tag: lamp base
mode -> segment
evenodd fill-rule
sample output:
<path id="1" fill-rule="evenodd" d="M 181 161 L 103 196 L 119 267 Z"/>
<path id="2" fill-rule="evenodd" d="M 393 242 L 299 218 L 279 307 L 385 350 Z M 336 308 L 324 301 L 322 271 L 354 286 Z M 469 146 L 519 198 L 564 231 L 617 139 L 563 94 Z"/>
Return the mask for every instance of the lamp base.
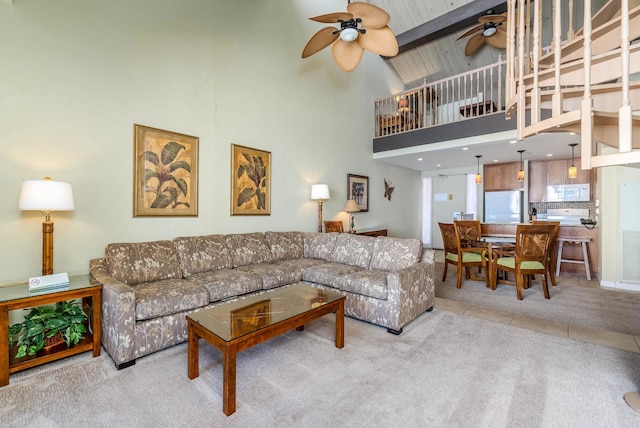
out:
<path id="1" fill-rule="evenodd" d="M 53 274 L 53 237 L 54 225 L 52 221 L 46 221 L 42 223 L 43 240 L 42 255 L 42 276 Z"/>
<path id="2" fill-rule="evenodd" d="M 640 392 L 636 391 L 632 392 L 627 392 L 624 396 L 625 401 L 629 407 L 630 407 L 637 412 L 640 412 Z"/>

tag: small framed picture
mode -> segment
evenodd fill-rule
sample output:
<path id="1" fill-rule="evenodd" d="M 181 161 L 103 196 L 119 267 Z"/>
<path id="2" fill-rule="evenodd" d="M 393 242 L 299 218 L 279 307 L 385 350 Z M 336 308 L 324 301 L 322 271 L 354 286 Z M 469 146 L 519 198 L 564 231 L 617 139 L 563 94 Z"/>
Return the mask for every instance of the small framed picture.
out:
<path id="1" fill-rule="evenodd" d="M 271 153 L 267 151 L 231 144 L 231 215 L 270 215 L 270 209 L 271 195 L 270 191 L 271 183 Z"/>
<path id="2" fill-rule="evenodd" d="M 354 199 L 361 212 L 369 212 L 369 178 L 366 176 L 352 174 L 348 174 L 347 179 L 347 199 Z"/>
<path id="3" fill-rule="evenodd" d="M 163 130 L 140 125 L 134 124 L 134 185 L 133 216 L 198 216 L 198 137 Z"/>

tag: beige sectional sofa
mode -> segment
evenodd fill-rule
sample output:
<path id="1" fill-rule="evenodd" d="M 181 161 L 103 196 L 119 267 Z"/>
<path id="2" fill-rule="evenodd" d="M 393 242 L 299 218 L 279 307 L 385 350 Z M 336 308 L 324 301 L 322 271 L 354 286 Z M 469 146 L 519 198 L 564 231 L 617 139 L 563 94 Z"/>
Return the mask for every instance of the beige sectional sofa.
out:
<path id="1" fill-rule="evenodd" d="M 134 364 L 137 358 L 185 341 L 187 337 L 185 314 L 217 305 L 227 300 L 258 293 L 266 293 L 271 289 L 299 282 L 320 288 L 334 290 L 346 295 L 345 315 L 385 327 L 392 333 L 400 334 L 404 326 L 424 312 L 432 309 L 434 300 L 434 254 L 432 250 L 423 250 L 420 240 L 385 237 L 372 237 L 341 233 L 266 232 L 258 233 L 180 237 L 172 240 L 132 243 L 113 243 L 106 246 L 104 258 L 90 260 L 90 275 L 103 285 L 102 300 L 102 343 L 119 369 Z"/>

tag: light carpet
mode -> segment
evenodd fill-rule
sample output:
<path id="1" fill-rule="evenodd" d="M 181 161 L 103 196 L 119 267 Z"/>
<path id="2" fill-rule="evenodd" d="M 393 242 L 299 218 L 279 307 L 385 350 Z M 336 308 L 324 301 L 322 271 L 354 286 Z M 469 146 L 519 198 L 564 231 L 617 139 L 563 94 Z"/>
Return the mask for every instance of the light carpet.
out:
<path id="1" fill-rule="evenodd" d="M 187 377 L 186 343 L 140 358 L 135 366 L 117 372 L 106 352 L 96 359 L 87 353 L 11 375 L 11 385 L 0 388 L 0 426 L 21 427 L 27 426 L 50 427 L 75 426 L 108 427 L 258 427 L 328 427 L 427 427 L 640 427 L 640 414 L 628 408 L 623 399 L 623 393 L 640 388 L 640 354 L 589 344 L 435 309 L 410 323 L 399 336 L 389 334 L 382 328 L 352 319 L 345 319 L 346 346 L 341 350 L 334 347 L 334 317 L 330 315 L 309 324 L 302 333 L 295 330 L 238 354 L 237 412 L 227 418 L 222 412 L 222 377 L 220 352 L 200 341 L 200 377 L 190 382 Z"/>
<path id="2" fill-rule="evenodd" d="M 532 316 L 560 322 L 565 322 L 638 336 L 640 336 L 640 293 L 629 291 L 582 287 L 559 279 L 556 287 L 549 282 L 550 299 L 544 299 L 539 274 L 532 287 L 523 291 L 523 301 L 517 300 L 515 286 L 502 284 L 498 284 L 495 291 L 487 288 L 484 282 L 464 280 L 461 289 L 456 288 L 457 274 L 456 267 L 449 266 L 446 281 L 442 281 L 444 263 L 436 263 L 435 284 L 436 289 L 435 294 L 439 297 L 524 315 Z"/>

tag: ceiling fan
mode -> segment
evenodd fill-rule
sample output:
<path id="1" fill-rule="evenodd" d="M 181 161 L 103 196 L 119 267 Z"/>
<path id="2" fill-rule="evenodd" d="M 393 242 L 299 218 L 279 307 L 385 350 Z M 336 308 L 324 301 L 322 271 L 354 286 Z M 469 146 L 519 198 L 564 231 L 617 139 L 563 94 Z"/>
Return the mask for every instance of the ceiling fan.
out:
<path id="1" fill-rule="evenodd" d="M 494 15 L 492 9 L 485 14 L 479 17 L 478 20 L 479 24 L 459 36 L 456 40 L 459 40 L 470 35 L 474 34 L 468 41 L 465 47 L 465 56 L 472 56 L 485 42 L 491 46 L 501 49 L 506 49 L 506 13 L 498 15 Z"/>
<path id="2" fill-rule="evenodd" d="M 387 25 L 390 19 L 389 15 L 382 9 L 371 4 L 360 2 L 348 3 L 347 12 L 337 12 L 309 18 L 314 21 L 324 23 L 335 23 L 340 24 L 340 28 L 332 27 L 325 27 L 312 36 L 306 45 L 302 53 L 302 58 L 306 58 L 323 49 L 333 43 L 332 54 L 339 67 L 348 72 L 353 71 L 359 63 L 365 50 L 387 57 L 395 56 L 398 52 L 398 46 L 397 41 L 392 31 Z"/>

